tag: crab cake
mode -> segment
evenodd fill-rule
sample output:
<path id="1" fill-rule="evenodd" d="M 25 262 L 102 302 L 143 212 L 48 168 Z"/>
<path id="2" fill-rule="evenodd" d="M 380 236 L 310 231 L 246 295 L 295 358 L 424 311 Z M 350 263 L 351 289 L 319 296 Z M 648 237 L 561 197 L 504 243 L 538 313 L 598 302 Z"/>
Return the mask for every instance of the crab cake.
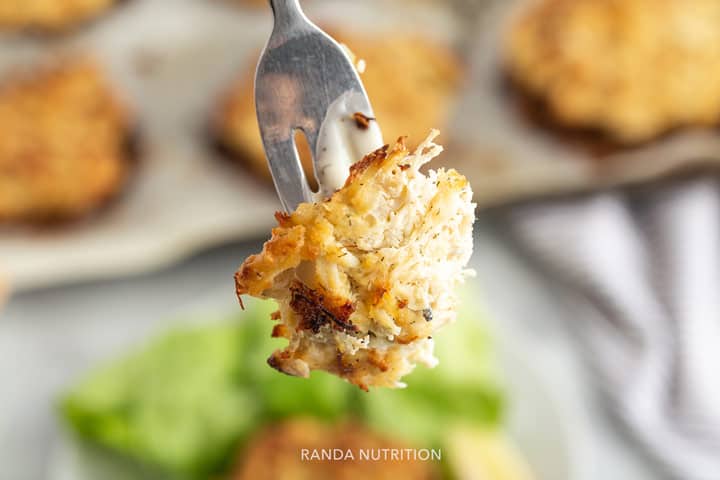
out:
<path id="1" fill-rule="evenodd" d="M 540 0 L 517 18 L 507 37 L 506 64 L 512 79 L 521 89 L 542 101 L 550 115 L 562 125 L 600 130 L 619 143 L 636 143 L 649 140 L 676 127 L 715 125 L 720 119 L 720 3 L 716 0 Z"/>
<path id="2" fill-rule="evenodd" d="M 333 426 L 329 426 L 312 420 L 298 419 L 271 426 L 258 434 L 251 441 L 241 460 L 241 464 L 231 479 L 236 480 L 257 480 L 302 479 L 325 480 L 356 480 L 369 478 L 376 480 L 427 480 L 440 478 L 433 462 L 424 462 L 412 457 L 406 445 L 379 435 L 359 425 L 349 423 Z M 377 453 L 378 459 L 360 460 L 360 450 Z M 338 451 L 344 455 L 342 460 L 321 460 L 323 453 L 338 455 Z M 394 460 L 380 455 L 384 450 L 397 452 L 398 456 Z M 347 456 L 348 450 L 353 458 Z"/>
<path id="3" fill-rule="evenodd" d="M 118 0 L 1 0 L 0 5 L 0 29 L 26 29 L 49 30 L 62 30 L 97 16 L 115 4 Z"/>
<path id="4" fill-rule="evenodd" d="M 411 139 L 422 139 L 433 126 L 444 127 L 447 123 L 455 95 L 460 86 L 461 70 L 460 62 L 450 49 L 426 38 L 411 34 L 398 32 L 380 35 L 337 33 L 330 30 L 332 36 L 347 47 L 368 66 L 362 75 L 363 83 L 372 102 L 375 115 L 387 138 L 396 138 L 401 135 L 407 135 Z M 236 157 L 269 180 L 270 175 L 260 137 L 254 105 L 253 90 L 255 63 L 254 59 L 246 68 L 246 73 L 222 99 L 213 121 L 214 134 L 221 144 Z M 298 146 L 308 179 L 313 179 L 311 159 L 306 143 L 299 143 Z"/>
<path id="5" fill-rule="evenodd" d="M 267 362 L 274 368 L 290 375 L 307 377 L 310 371 L 318 369 L 333 373 L 366 390 L 370 387 L 402 387 L 401 378 L 413 370 L 417 363 L 435 366 L 432 335 L 437 329 L 455 320 L 456 287 L 470 271 L 465 269 L 472 251 L 472 229 L 475 207 L 467 179 L 454 170 L 430 170 L 426 176 L 419 169 L 441 152 L 442 148 L 432 142 L 436 131 L 411 154 L 401 140 L 394 147 L 384 146 L 353 165 L 345 185 L 324 201 L 302 204 L 291 214 L 276 214 L 279 223 L 261 252 L 246 259 L 236 274 L 236 293 L 277 300 L 280 308 L 273 318 L 279 321 L 273 330 L 273 336 L 288 338 L 289 344 L 284 350 L 274 352 Z"/>
<path id="6" fill-rule="evenodd" d="M 127 141 L 129 134 L 129 120 L 125 110 L 118 101 L 97 65 L 88 59 L 79 59 L 13 77 L 0 84 L 0 217 L 0 222 L 39 222 L 60 220 L 79 217 L 97 208 L 119 192 L 128 175 L 130 166 L 127 149 Z"/>

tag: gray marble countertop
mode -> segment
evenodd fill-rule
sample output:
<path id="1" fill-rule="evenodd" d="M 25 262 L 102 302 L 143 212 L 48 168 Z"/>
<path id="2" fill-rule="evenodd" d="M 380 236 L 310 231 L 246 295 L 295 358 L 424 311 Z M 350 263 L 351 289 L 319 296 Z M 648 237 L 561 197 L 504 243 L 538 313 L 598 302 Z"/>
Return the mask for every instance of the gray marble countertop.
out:
<path id="1" fill-rule="evenodd" d="M 149 274 L 122 279 L 81 284 L 21 294 L 14 297 L 0 314 L 0 480 L 38 480 L 46 478 L 49 460 L 60 434 L 53 410 L 54 402 L 60 392 L 98 360 L 110 356 L 155 331 L 163 329 L 173 318 L 194 311 L 224 313 L 236 306 L 231 275 L 245 255 L 258 249 L 261 241 L 221 247 L 199 255 L 171 268 Z M 486 220 L 480 220 L 476 228 L 476 252 L 473 259 L 494 329 L 503 340 L 516 343 L 538 369 L 543 370 L 557 396 L 562 397 L 568 408 L 576 412 L 573 428 L 581 444 L 583 469 L 577 480 L 653 480 L 661 477 L 622 434 L 622 430 L 606 413 L 595 396 L 581 357 L 567 326 L 572 321 L 555 299 L 554 288 L 513 249 L 510 242 Z"/>

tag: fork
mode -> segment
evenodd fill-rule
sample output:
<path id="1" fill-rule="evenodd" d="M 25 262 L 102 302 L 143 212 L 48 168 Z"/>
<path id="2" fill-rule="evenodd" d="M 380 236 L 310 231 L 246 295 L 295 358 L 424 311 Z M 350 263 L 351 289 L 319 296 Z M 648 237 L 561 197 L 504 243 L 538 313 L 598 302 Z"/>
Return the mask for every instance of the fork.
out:
<path id="1" fill-rule="evenodd" d="M 338 101 L 345 104 L 345 108 L 371 119 L 375 116 L 358 74 L 348 54 L 338 43 L 309 20 L 302 11 L 299 0 L 270 0 L 274 18 L 273 32 L 258 62 L 255 80 L 255 103 L 262 140 L 274 183 L 283 208 L 290 213 L 302 202 L 311 202 L 315 198 L 303 170 L 295 143 L 295 135 L 298 130 L 304 134 L 310 147 L 315 174 L 321 192 L 332 192 L 345 182 L 323 177 L 322 172 L 329 167 L 337 169 L 338 165 L 320 164 L 333 154 L 329 151 L 323 156 L 321 150 L 329 150 L 328 144 L 334 142 L 332 129 L 323 127 Z M 362 155 L 381 146 L 381 142 Z M 334 162 L 341 162 L 342 158 L 330 158 Z M 349 165 L 339 165 L 346 172 Z"/>

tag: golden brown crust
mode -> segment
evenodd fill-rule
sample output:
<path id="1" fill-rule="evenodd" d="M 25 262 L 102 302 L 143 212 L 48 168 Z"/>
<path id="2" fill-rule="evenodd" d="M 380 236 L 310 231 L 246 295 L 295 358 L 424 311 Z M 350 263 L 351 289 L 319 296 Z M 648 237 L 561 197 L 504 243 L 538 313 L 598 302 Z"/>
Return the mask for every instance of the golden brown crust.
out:
<path id="1" fill-rule="evenodd" d="M 128 114 L 112 92 L 99 67 L 89 59 L 77 59 L 6 79 L 0 86 L 0 129 L 3 133 L 0 143 L 0 222 L 45 222 L 82 216 L 101 206 L 120 191 L 127 179 L 132 166 L 127 143 L 130 127 Z"/>
<path id="2" fill-rule="evenodd" d="M 402 386 L 400 379 L 420 363 L 433 366 L 431 333 L 454 320 L 456 296 L 453 287 L 462 280 L 472 248 L 472 223 L 475 217 L 468 181 L 454 170 L 422 173 L 420 167 L 440 152 L 440 147 L 432 143 L 432 136 L 411 155 L 401 138 L 394 147 L 385 146 L 371 153 L 351 167 L 351 173 L 344 186 L 323 202 L 301 204 L 293 213 L 275 215 L 279 223 L 259 254 L 250 256 L 241 266 L 236 276 L 236 292 L 279 301 L 281 328 L 273 330 L 273 336 L 287 338 L 289 346 L 273 353 L 268 361 L 270 366 L 289 375 L 307 377 L 312 369 L 321 369 L 337 375 L 362 388 Z"/>
<path id="3" fill-rule="evenodd" d="M 344 185 L 348 186 L 359 178 L 370 166 L 386 159 L 388 154 L 389 145 L 386 145 L 368 154 L 361 160 L 350 166 L 350 173 Z"/>
<path id="4" fill-rule="evenodd" d="M 289 223 L 291 218 L 289 214 L 285 212 L 278 211 L 276 212 L 275 213 L 275 217 L 279 225 L 279 226 L 284 227 L 289 226 Z"/>
<path id="5" fill-rule="evenodd" d="M 119 0 L 1 0 L 0 5 L 0 29 L 63 30 L 97 16 L 115 4 Z"/>
<path id="6" fill-rule="evenodd" d="M 396 32 L 381 35 L 353 33 L 329 30 L 332 36 L 347 45 L 358 58 L 366 61 L 368 67 L 361 77 L 374 107 L 376 119 L 382 127 L 386 139 L 393 139 L 404 134 L 417 140 L 424 138 L 432 127 L 442 127 L 447 124 L 455 95 L 459 88 L 462 74 L 462 67 L 456 55 L 448 48 L 420 36 Z M 212 119 L 213 131 L 223 147 L 257 173 L 269 180 L 270 176 L 258 130 L 253 97 L 254 66 L 249 65 L 245 74 L 221 97 L 221 102 Z M 314 179 L 310 153 L 306 143 L 301 143 L 297 147 L 308 179 Z M 249 62 L 254 65 L 256 58 Z M 408 145 L 412 150 L 416 145 Z"/>
<path id="7" fill-rule="evenodd" d="M 360 460 L 360 450 L 380 452 L 384 449 L 406 449 L 407 445 L 372 432 L 366 428 L 354 423 L 345 423 L 334 426 L 325 425 L 315 420 L 305 419 L 296 419 L 268 427 L 255 436 L 243 453 L 232 477 L 233 480 L 258 480 L 286 478 L 329 480 L 355 480 L 362 479 L 387 480 L 430 480 L 439 478 L 437 466 L 432 463 L 410 458 L 396 459 Z M 311 456 L 314 451 L 321 452 L 330 449 L 339 449 L 344 453 L 349 450 L 353 453 L 354 459 L 330 460 L 319 460 Z M 307 457 L 303 457 L 303 451 L 307 453 Z"/>
<path id="8" fill-rule="evenodd" d="M 303 248 L 305 244 L 305 227 L 299 225 L 288 229 L 279 227 L 272 230 L 272 238 L 265 243 L 261 253 L 249 256 L 235 275 L 236 291 L 238 296 L 249 294 L 255 296 L 259 296 L 272 285 L 275 275 L 285 270 L 296 267 L 302 259 L 311 260 L 310 249 Z"/>
<path id="9" fill-rule="evenodd" d="M 647 141 L 675 128 L 717 124 L 720 119 L 720 82 L 711 79 L 720 78 L 720 3 L 713 0 L 541 0 L 534 3 L 516 19 L 506 38 L 506 66 L 513 82 L 526 94 L 540 100 L 553 119 L 562 126 L 599 131 L 616 143 L 629 144 Z"/>
<path id="10" fill-rule="evenodd" d="M 349 318 L 354 311 L 354 306 L 348 299 L 334 298 L 331 294 L 320 289 L 312 289 L 295 280 L 290 288 L 291 293 L 290 306 L 299 318 L 297 330 L 309 330 L 317 334 L 322 327 L 328 326 L 333 329 L 355 333 L 359 332 L 357 327 L 353 325 Z"/>

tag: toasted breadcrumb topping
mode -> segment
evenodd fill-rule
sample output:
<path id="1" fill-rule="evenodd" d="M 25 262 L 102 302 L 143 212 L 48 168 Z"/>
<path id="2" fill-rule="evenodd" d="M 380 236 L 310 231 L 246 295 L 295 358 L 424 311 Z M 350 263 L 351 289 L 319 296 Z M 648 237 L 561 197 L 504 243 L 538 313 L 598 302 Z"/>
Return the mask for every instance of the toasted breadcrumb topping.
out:
<path id="1" fill-rule="evenodd" d="M 127 149 L 131 119 L 129 113 L 118 99 L 100 67 L 95 61 L 85 58 L 75 58 L 6 78 L 0 85 L 0 215 L 0 222 L 40 222 L 79 217 L 102 206 L 122 189 L 132 168 Z"/>
<path id="2" fill-rule="evenodd" d="M 629 144 L 647 141 L 676 127 L 713 125 L 720 122 L 720 1 L 711 0 L 540 0 L 532 3 L 516 20 L 509 31 L 506 44 L 506 65 L 513 80 L 525 91 L 542 100 L 551 115 L 562 125 L 600 130 L 615 141 Z"/>
<path id="3" fill-rule="evenodd" d="M 413 153 L 408 151 L 402 138 L 392 147 L 386 145 L 354 164 L 345 185 L 324 201 L 317 203 L 303 203 L 292 214 L 277 214 L 278 225 L 261 253 L 248 257 L 235 276 L 237 293 L 278 300 L 279 312 L 275 316 L 284 328 L 275 328 L 273 335 L 289 339 L 287 348 L 274 352 L 268 361 L 271 366 L 287 374 L 307 377 L 311 370 L 324 370 L 340 376 L 364 389 L 371 387 L 402 387 L 401 378 L 413 370 L 416 364 L 435 365 L 432 335 L 438 329 L 455 320 L 456 288 L 470 272 L 465 268 L 472 252 L 472 229 L 475 207 L 467 179 L 455 170 L 429 170 L 425 175 L 419 169 L 440 153 L 443 148 L 432 142 L 438 131 L 434 131 Z"/>

